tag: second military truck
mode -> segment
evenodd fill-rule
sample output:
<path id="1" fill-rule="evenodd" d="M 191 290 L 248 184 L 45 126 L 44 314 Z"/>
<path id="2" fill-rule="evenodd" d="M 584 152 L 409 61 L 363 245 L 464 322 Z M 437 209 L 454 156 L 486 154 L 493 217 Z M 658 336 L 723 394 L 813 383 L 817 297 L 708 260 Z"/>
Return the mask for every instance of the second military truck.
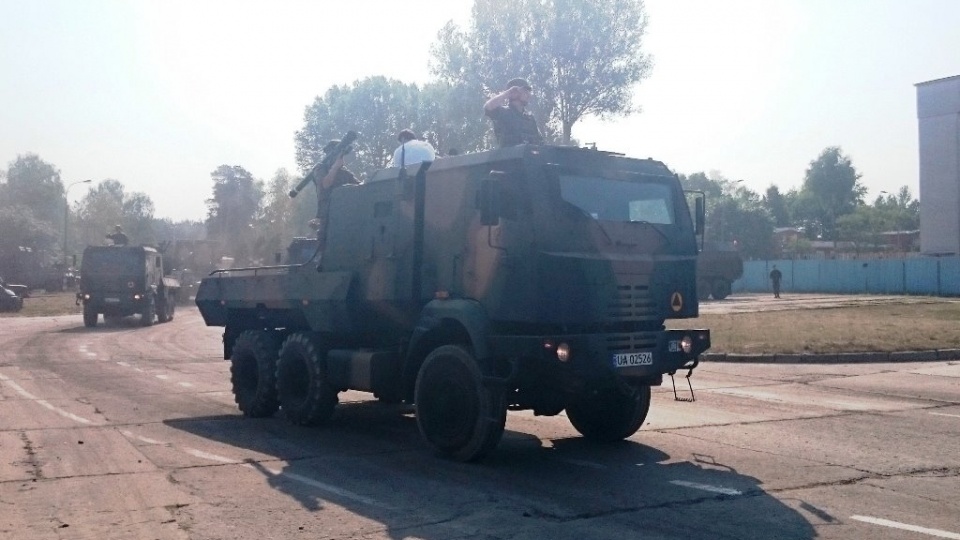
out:
<path id="1" fill-rule="evenodd" d="M 84 250 L 81 269 L 81 286 L 78 299 L 83 305 L 83 319 L 85 327 L 96 327 L 100 313 L 108 324 L 116 324 L 123 316 L 138 315 L 142 326 L 151 326 L 156 321 L 163 323 L 173 320 L 179 283 L 175 278 L 164 276 L 163 257 L 155 248 L 144 246 L 89 246 Z"/>
<path id="2" fill-rule="evenodd" d="M 651 386 L 662 384 L 662 375 L 694 367 L 711 342 L 708 330 L 665 330 L 664 319 L 697 317 L 696 273 L 697 233 L 703 222 L 703 201 L 697 203 L 693 221 L 677 176 L 661 163 L 581 148 L 526 145 L 441 159 L 416 171 L 382 170 L 363 184 L 333 190 L 325 251 L 302 264 L 216 271 L 202 281 L 195 300 L 207 325 L 224 327 L 223 354 L 231 363 L 232 387 L 240 410 L 249 417 L 264 417 L 280 409 L 291 422 L 303 425 L 322 424 L 333 415 L 341 391 L 364 390 L 384 401 L 414 403 L 420 434 L 441 454 L 463 461 L 477 460 L 496 446 L 503 433 L 507 410 L 531 410 L 538 415 L 566 414 L 575 429 L 591 440 L 616 442 L 639 430 L 650 407 Z"/>

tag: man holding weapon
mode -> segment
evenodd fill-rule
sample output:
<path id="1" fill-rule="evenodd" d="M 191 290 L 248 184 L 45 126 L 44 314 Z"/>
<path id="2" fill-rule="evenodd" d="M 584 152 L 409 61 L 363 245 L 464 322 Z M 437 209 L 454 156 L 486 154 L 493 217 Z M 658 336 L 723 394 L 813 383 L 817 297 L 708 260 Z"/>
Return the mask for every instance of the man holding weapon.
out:
<path id="1" fill-rule="evenodd" d="M 322 251 L 325 246 L 325 231 L 330 205 L 330 194 L 334 188 L 345 185 L 353 185 L 361 183 L 354 174 L 343 167 L 343 156 L 352 151 L 352 143 L 357 139 L 357 133 L 350 130 L 342 140 L 332 140 L 323 148 L 324 157 L 298 185 L 288 193 L 290 197 L 296 197 L 301 190 L 312 181 L 316 186 L 318 204 L 316 218 L 309 222 L 316 229 L 318 244 L 318 251 Z"/>

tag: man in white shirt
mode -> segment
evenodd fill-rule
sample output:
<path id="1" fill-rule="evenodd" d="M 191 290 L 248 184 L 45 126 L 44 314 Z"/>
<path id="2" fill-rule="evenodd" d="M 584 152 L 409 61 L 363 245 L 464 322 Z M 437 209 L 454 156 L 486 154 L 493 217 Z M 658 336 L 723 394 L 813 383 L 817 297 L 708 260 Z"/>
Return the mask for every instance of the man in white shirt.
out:
<path id="1" fill-rule="evenodd" d="M 428 142 L 418 139 L 413 131 L 405 129 L 398 133 L 398 141 L 402 144 L 395 150 L 391 166 L 400 168 L 406 167 L 426 161 L 434 161 L 436 153 L 434 148 Z"/>

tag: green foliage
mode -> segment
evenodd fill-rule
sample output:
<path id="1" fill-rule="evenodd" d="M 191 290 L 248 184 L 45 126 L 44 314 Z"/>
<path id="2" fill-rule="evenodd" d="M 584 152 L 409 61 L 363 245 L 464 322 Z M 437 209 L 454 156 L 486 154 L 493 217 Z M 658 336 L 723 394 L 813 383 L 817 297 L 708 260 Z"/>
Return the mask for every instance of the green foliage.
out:
<path id="1" fill-rule="evenodd" d="M 38 219 L 34 214 L 31 208 L 21 204 L 7 204 L 0 207 L 0 231 L 4 231 L 0 236 L 0 259 L 8 260 L 21 246 L 37 250 L 49 250 L 55 247 L 59 238 L 58 229 L 51 223 Z"/>
<path id="2" fill-rule="evenodd" d="M 602 0 L 595 2 L 576 0 L 516 0 L 508 6 L 494 0 L 475 0 L 470 26 L 466 31 L 449 22 L 438 34 L 438 40 L 432 49 L 432 67 L 435 74 L 451 85 L 484 90 L 488 93 L 500 91 L 509 79 L 518 76 L 526 77 L 535 88 L 536 99 L 531 108 L 541 126 L 545 126 L 547 138 L 570 143 L 572 126 L 586 114 L 603 117 L 633 113 L 632 94 L 633 87 L 649 74 L 652 62 L 641 50 L 647 20 L 643 0 Z"/>
<path id="3" fill-rule="evenodd" d="M 853 166 L 850 158 L 844 155 L 839 147 L 828 147 L 822 151 L 818 158 L 811 162 L 792 212 L 802 221 L 809 239 L 839 240 L 837 220 L 842 215 L 851 213 L 862 203 L 866 188 L 859 183 L 860 175 Z"/>
<path id="4" fill-rule="evenodd" d="M 130 244 L 155 244 L 158 240 L 153 228 L 154 207 L 152 201 L 146 194 L 138 192 L 127 193 L 120 180 L 107 179 L 92 187 L 77 205 L 75 223 L 71 228 L 82 245 L 101 245 L 106 242 L 105 236 L 113 231 L 115 225 L 120 225 L 129 238 Z"/>
<path id="5" fill-rule="evenodd" d="M 207 200 L 208 214 L 206 222 L 208 238 L 220 240 L 226 254 L 233 256 L 239 264 L 249 264 L 253 259 L 255 233 L 254 228 L 259 215 L 264 194 L 262 181 L 255 179 L 250 172 L 239 166 L 222 165 L 210 174 L 213 181 L 213 196 Z"/>
<path id="6" fill-rule="evenodd" d="M 64 186 L 58 169 L 43 160 L 36 154 L 28 153 L 24 155 L 18 155 L 16 159 L 9 163 L 5 182 L 2 186 L 2 195 L 0 201 L 3 205 L 21 205 L 30 209 L 35 219 L 57 226 L 62 224 L 64 204 Z"/>
<path id="7" fill-rule="evenodd" d="M 736 245 L 744 258 L 758 258 L 771 256 L 773 249 L 773 220 L 758 194 L 740 185 L 741 181 L 731 181 L 722 177 L 710 178 L 704 173 L 700 172 L 688 176 L 680 175 L 680 179 L 684 189 L 703 191 L 706 195 L 706 223 L 705 242 L 732 245 Z"/>
<path id="8" fill-rule="evenodd" d="M 779 189 L 776 185 L 772 185 L 767 189 L 763 200 L 763 204 L 774 220 L 775 227 L 788 227 L 791 223 L 787 199 L 784 195 L 780 193 Z"/>

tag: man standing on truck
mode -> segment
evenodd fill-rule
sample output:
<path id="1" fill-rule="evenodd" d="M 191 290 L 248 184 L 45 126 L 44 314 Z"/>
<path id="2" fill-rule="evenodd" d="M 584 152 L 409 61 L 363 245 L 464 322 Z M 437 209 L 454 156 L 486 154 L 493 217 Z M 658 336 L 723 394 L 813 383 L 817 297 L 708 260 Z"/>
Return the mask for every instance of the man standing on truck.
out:
<path id="1" fill-rule="evenodd" d="M 775 298 L 780 298 L 781 283 L 782 277 L 782 272 L 774 264 L 769 276 L 772 282 L 772 285 Z"/>
<path id="2" fill-rule="evenodd" d="M 543 139 L 534 117 L 526 108 L 532 95 L 532 88 L 526 80 L 521 78 L 515 78 L 508 82 L 506 90 L 490 98 L 484 105 L 484 113 L 493 121 L 494 130 L 498 143 L 501 148 L 523 144 L 543 144 Z"/>
<path id="3" fill-rule="evenodd" d="M 322 251 L 325 245 L 325 229 L 328 219 L 331 193 L 334 188 L 345 185 L 355 185 L 361 183 L 354 174 L 343 166 L 343 156 L 341 155 L 336 160 L 322 179 L 316 177 L 316 168 L 309 174 L 314 175 L 314 182 L 316 186 L 318 206 L 316 218 L 310 221 L 310 225 L 317 231 L 318 250 Z M 323 149 L 324 153 L 328 154 L 336 149 L 340 144 L 340 140 L 331 140 Z"/>
<path id="4" fill-rule="evenodd" d="M 127 236 L 120 225 L 116 225 L 113 233 L 106 235 L 106 237 L 112 241 L 114 246 L 125 246 L 128 244 L 129 240 Z"/>
<path id="5" fill-rule="evenodd" d="M 401 168 L 427 161 L 434 161 L 437 153 L 430 143 L 423 140 L 418 139 L 415 133 L 409 129 L 402 129 L 398 135 L 398 139 L 400 146 L 395 150 L 391 166 Z"/>

